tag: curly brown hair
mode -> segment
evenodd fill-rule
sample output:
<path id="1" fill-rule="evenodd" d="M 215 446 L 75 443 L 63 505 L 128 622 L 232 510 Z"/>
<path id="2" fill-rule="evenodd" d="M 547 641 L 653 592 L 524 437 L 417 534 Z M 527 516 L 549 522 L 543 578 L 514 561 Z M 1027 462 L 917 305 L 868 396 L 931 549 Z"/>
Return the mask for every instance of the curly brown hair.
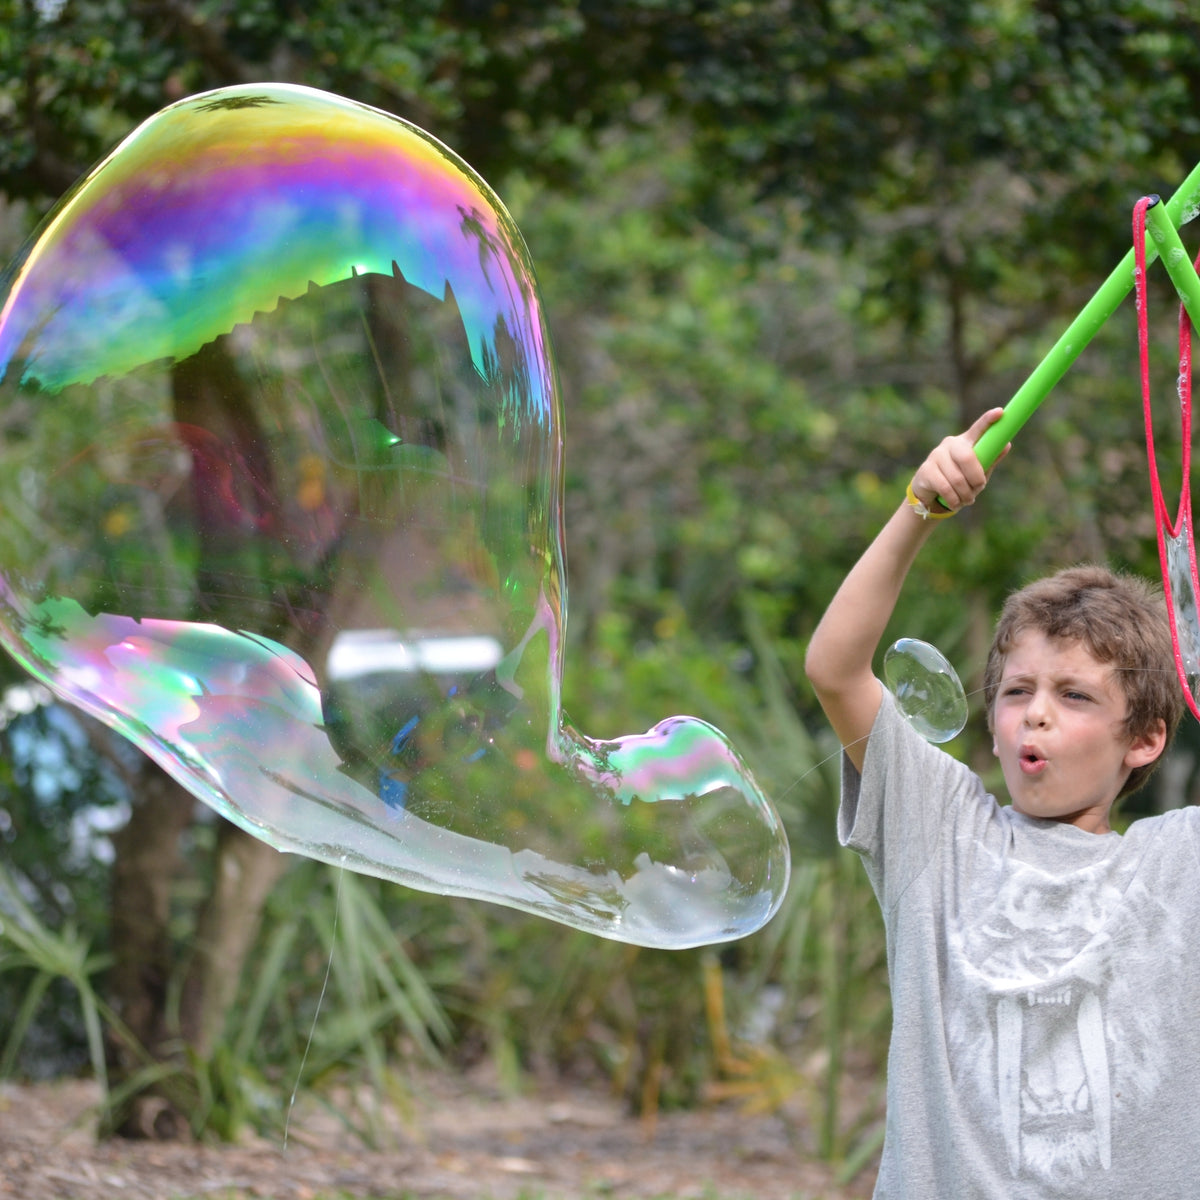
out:
<path id="1" fill-rule="evenodd" d="M 1140 577 L 1115 572 L 1102 565 L 1090 564 L 1069 568 L 1032 583 L 1009 596 L 999 618 L 986 664 L 984 684 L 989 730 L 993 729 L 994 706 L 1006 658 L 1021 634 L 1032 629 L 1050 639 L 1082 644 L 1097 661 L 1112 665 L 1126 699 L 1125 733 L 1131 740 L 1153 733 L 1160 720 L 1165 724 L 1168 746 L 1184 713 L 1185 704 L 1177 674 L 1169 623 L 1161 590 Z M 1132 770 L 1117 799 L 1133 793 L 1150 778 L 1162 758 Z"/>

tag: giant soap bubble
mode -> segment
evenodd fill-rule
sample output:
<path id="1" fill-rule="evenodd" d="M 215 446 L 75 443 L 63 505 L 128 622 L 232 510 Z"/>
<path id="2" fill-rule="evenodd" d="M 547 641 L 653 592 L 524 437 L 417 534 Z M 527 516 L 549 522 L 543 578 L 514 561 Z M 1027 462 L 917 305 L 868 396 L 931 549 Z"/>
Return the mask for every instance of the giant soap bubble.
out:
<path id="1" fill-rule="evenodd" d="M 2 281 L 0 327 L 0 641 L 56 694 L 117 728 L 214 809 L 272 845 L 429 891 L 488 899 L 629 943 L 679 948 L 743 936 L 764 924 L 782 901 L 789 870 L 787 843 L 775 813 L 725 736 L 700 720 L 674 716 L 644 734 L 594 740 L 570 726 L 561 712 L 565 622 L 559 393 L 539 295 L 521 235 L 491 190 L 449 150 L 413 126 L 374 109 L 301 87 L 256 84 L 199 95 L 165 109 L 134 132 L 57 206 Z"/>

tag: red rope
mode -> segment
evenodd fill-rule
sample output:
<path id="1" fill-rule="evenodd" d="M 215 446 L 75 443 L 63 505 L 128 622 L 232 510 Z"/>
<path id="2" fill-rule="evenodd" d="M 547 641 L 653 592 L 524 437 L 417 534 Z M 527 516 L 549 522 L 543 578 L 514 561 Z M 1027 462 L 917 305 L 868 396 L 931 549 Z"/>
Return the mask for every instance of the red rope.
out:
<path id="1" fill-rule="evenodd" d="M 1181 647 L 1168 541 L 1175 542 L 1185 532 L 1190 580 L 1186 582 L 1194 598 L 1200 596 L 1200 581 L 1197 570 L 1190 486 L 1191 432 L 1191 322 L 1184 305 L 1180 304 L 1179 325 L 1179 371 L 1178 382 L 1182 443 L 1180 501 L 1174 520 L 1170 516 L 1163 493 L 1155 451 L 1152 415 L 1149 354 L 1148 298 L 1146 284 L 1146 211 L 1150 204 L 1149 198 L 1143 198 L 1135 205 L 1133 213 L 1133 236 L 1135 256 L 1135 281 L 1141 384 L 1147 453 L 1162 575 L 1177 673 L 1188 705 L 1195 716 L 1200 720 L 1200 709 L 1189 682 L 1187 666 Z M 1200 629 L 1192 641 L 1200 643 Z"/>

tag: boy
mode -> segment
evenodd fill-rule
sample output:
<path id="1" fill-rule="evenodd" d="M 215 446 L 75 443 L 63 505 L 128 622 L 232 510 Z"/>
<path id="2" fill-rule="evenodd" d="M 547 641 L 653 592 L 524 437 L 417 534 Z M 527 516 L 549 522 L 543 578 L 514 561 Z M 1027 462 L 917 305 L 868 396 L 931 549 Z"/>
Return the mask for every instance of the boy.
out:
<path id="1" fill-rule="evenodd" d="M 914 558 L 942 516 L 974 502 L 988 480 L 972 449 L 999 409 L 936 448 L 918 470 L 903 503 L 845 580 L 809 644 L 806 671 L 845 750 L 839 836 L 861 854 L 884 915 L 893 1006 L 885 1145 L 875 1195 L 878 1200 L 1043 1200 L 1048 1197 L 1200 1198 L 1200 866 L 1200 809 L 1192 807 L 1135 822 L 1123 837 L 1108 825 L 1111 806 L 1153 772 L 1183 712 L 1163 602 L 1147 585 L 1097 567 L 1075 568 L 1011 596 L 998 627 L 985 678 L 989 727 L 1012 805 L 1001 808 L 969 769 L 914 733 L 871 671 L 872 659 Z"/>

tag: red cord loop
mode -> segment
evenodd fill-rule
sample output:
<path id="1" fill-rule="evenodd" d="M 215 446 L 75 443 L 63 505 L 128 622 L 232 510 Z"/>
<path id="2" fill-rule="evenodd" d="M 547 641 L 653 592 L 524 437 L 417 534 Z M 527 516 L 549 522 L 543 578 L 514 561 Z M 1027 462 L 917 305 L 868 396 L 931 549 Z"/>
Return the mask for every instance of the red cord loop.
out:
<path id="1" fill-rule="evenodd" d="M 1135 285 L 1142 398 L 1147 454 L 1162 575 L 1177 673 L 1190 710 L 1200 720 L 1200 710 L 1188 676 L 1200 674 L 1200 627 L 1197 623 L 1196 598 L 1200 596 L 1200 580 L 1197 570 L 1190 485 L 1191 425 L 1191 321 L 1182 303 L 1179 309 L 1179 367 L 1178 384 L 1182 441 L 1180 502 L 1173 521 L 1164 499 L 1155 451 L 1150 383 L 1148 301 L 1146 282 L 1146 211 L 1154 201 L 1144 196 L 1133 209 L 1133 237 L 1135 257 Z M 1191 624 L 1182 633 L 1189 650 L 1182 649 L 1180 624 L 1175 595 L 1185 589 Z M 1182 548 L 1186 537 L 1187 563 L 1174 560 L 1170 550 Z"/>

